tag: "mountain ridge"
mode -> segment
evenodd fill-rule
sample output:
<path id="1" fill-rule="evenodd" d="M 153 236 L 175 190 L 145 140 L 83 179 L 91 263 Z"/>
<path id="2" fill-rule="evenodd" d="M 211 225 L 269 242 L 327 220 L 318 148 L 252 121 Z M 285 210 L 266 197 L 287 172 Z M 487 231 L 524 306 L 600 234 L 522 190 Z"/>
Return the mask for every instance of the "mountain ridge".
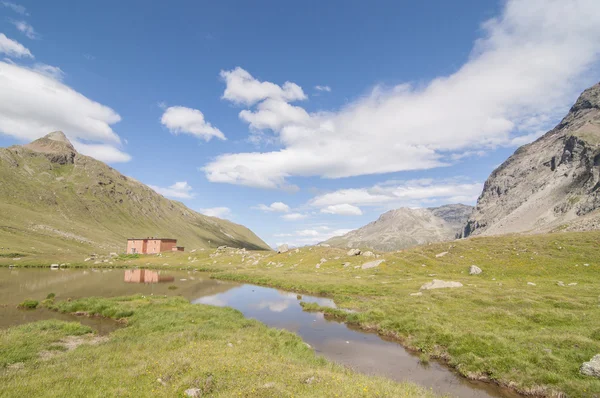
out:
<path id="1" fill-rule="evenodd" d="M 490 175 L 485 184 L 476 206 L 463 231 L 461 236 L 482 235 L 496 235 L 508 233 L 540 233 L 561 230 L 568 230 L 573 223 L 582 225 L 575 230 L 600 229 L 600 214 L 595 214 L 600 206 L 600 82 L 584 91 L 557 126 L 533 142 L 520 147 Z M 580 218 L 585 216 L 587 223 L 582 223 Z"/>
<path id="2" fill-rule="evenodd" d="M 60 250 L 87 252 L 100 249 L 104 250 L 123 251 L 126 245 L 126 239 L 133 236 L 171 236 L 178 239 L 177 243 L 190 249 L 225 245 L 250 249 L 270 250 L 268 245 L 245 227 L 219 218 L 206 216 L 189 209 L 181 202 L 170 200 L 157 193 L 149 187 L 97 160 L 78 153 L 62 132 L 53 132 L 28 144 L 0 148 L 0 215 L 0 239 L 5 245 L 21 251 Z"/>
<path id="3" fill-rule="evenodd" d="M 383 213 L 378 219 L 360 228 L 349 232 L 342 236 L 331 238 L 323 243 L 336 247 L 355 248 L 368 248 L 383 251 L 393 251 L 432 242 L 448 241 L 456 238 L 460 233 L 473 207 L 461 204 L 451 204 L 438 207 L 413 209 L 404 207 Z"/>

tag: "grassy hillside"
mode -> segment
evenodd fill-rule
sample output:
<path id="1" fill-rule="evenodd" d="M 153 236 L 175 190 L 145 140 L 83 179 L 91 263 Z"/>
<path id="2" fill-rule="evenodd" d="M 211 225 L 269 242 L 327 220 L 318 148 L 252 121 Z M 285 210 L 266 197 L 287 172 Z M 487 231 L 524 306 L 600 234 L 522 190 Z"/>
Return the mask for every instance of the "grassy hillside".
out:
<path id="1" fill-rule="evenodd" d="M 23 325 L 0 332 L 0 395 L 12 397 L 117 397 L 184 397 L 192 390 L 197 396 L 224 397 L 433 397 L 432 393 L 414 385 L 358 374 L 320 358 L 296 336 L 290 332 L 269 328 L 257 321 L 245 319 L 240 312 L 231 309 L 192 304 L 181 298 L 135 296 L 115 299 L 86 299 L 49 305 L 61 311 L 97 313 L 113 317 L 127 317 L 127 326 L 106 336 L 90 335 L 90 329 L 79 324 L 52 320 Z"/>
<path id="2" fill-rule="evenodd" d="M 208 250 L 195 253 L 190 259 L 188 254 L 170 254 L 166 257 L 146 256 L 139 259 L 123 259 L 116 261 L 114 266 L 186 267 L 210 271 L 215 278 L 256 283 L 302 292 L 331 296 L 341 308 L 352 309 L 357 313 L 307 307 L 322 310 L 356 325 L 393 337 L 428 356 L 444 358 L 462 374 L 469 377 L 497 382 L 533 394 L 550 396 L 561 391 L 571 397 L 600 396 L 600 380 L 579 374 L 580 365 L 600 352 L 600 309 L 599 305 L 600 265 L 600 231 L 521 236 L 481 237 L 418 247 L 395 253 L 381 253 L 379 259 L 387 260 L 376 268 L 362 269 L 363 264 L 376 258 L 348 257 L 344 249 L 312 247 L 286 253 L 251 253 L 231 250 L 217 253 Z M 464 287 L 423 291 L 417 296 L 421 286 L 434 279 L 461 282 Z M 468 275 L 471 264 L 484 269 L 481 275 Z M 0 264 L 29 264 L 0 258 Z"/>
<path id="3" fill-rule="evenodd" d="M 0 245 L 9 251 L 28 253 L 78 253 L 124 251 L 127 238 L 152 236 L 176 238 L 179 244 L 188 249 L 224 245 L 254 249 L 268 249 L 268 245 L 246 228 L 228 221 L 202 215 L 187 208 L 182 203 L 166 199 L 148 187 L 121 174 L 103 163 L 89 157 L 74 153 L 71 144 L 43 138 L 25 147 L 16 146 L 0 149 Z"/>

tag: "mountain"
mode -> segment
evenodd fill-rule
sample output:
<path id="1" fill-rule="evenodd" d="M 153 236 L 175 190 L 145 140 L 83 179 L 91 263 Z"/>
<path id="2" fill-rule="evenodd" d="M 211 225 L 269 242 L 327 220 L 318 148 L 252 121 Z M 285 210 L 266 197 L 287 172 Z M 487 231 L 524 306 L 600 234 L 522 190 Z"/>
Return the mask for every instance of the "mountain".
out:
<path id="1" fill-rule="evenodd" d="M 475 208 L 464 229 L 463 236 L 478 235 L 493 235 L 509 233 L 536 233 L 557 230 L 577 230 L 600 229 L 600 134 L 600 83 L 583 92 L 566 116 L 556 127 L 534 142 L 521 147 L 489 176 Z"/>
<path id="2" fill-rule="evenodd" d="M 341 236 L 332 238 L 323 243 L 336 247 L 353 248 L 369 248 L 382 251 L 392 251 L 432 242 L 448 241 L 456 238 L 460 233 L 473 208 L 474 207 L 460 204 L 454 204 L 433 208 L 423 208 L 419 209 L 401 208 L 389 211 L 381 215 L 378 220 L 370 223 L 365 226 Z"/>
<path id="3" fill-rule="evenodd" d="M 147 186 L 122 174 L 98 160 L 79 154 L 62 132 L 54 132 L 27 145 L 0 148 L 0 246 L 13 251 L 43 253 L 62 251 L 80 252 L 125 251 L 127 238 L 152 236 L 178 239 L 178 244 L 190 249 L 223 245 L 269 250 L 269 246 L 248 229 L 229 221 L 203 215 L 189 209 L 179 202 L 166 199 Z"/>

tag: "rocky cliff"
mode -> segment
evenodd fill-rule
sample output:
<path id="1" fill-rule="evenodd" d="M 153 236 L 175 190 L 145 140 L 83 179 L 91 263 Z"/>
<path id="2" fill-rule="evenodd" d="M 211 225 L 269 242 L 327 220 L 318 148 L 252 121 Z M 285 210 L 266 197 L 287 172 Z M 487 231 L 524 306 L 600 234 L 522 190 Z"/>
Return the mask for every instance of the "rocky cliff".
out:
<path id="1" fill-rule="evenodd" d="M 122 174 L 101 162 L 78 153 L 62 132 L 54 132 L 27 145 L 0 148 L 0 245 L 19 252 L 40 252 L 44 253 L 60 251 L 84 252 L 108 250 L 121 251 L 125 249 L 127 238 L 151 236 L 177 238 L 179 243 L 189 249 L 224 245 L 254 249 L 269 249 L 268 245 L 248 229 L 229 221 L 203 215 L 191 210 L 181 203 L 166 199 L 147 186 Z"/>
<path id="2" fill-rule="evenodd" d="M 392 251 L 427 243 L 451 240 L 456 238 L 461 232 L 464 225 L 472 210 L 472 206 L 454 204 L 433 208 L 423 208 L 419 209 L 401 208 L 389 211 L 381 215 L 379 219 L 365 226 L 339 237 L 332 238 L 325 242 L 331 246 L 353 248 L 369 248 L 382 251 Z"/>
<path id="3" fill-rule="evenodd" d="M 475 208 L 464 229 L 463 236 L 514 233 L 533 233 L 572 229 L 576 230 L 599 229 L 600 196 L 600 83 L 583 92 L 566 116 L 556 127 L 534 142 L 521 147 L 489 176 Z"/>

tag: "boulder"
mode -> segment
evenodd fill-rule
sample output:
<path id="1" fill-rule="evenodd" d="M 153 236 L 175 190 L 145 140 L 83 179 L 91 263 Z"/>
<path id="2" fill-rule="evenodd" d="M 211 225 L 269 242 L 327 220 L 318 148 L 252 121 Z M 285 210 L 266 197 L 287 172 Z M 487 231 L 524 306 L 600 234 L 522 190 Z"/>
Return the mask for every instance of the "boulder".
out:
<path id="1" fill-rule="evenodd" d="M 434 257 L 439 258 L 444 256 L 449 253 L 447 252 L 443 252 L 436 254 L 436 256 Z"/>
<path id="2" fill-rule="evenodd" d="M 600 354 L 599 354 L 597 355 L 596 355 L 588 362 L 583 363 L 580 369 L 581 374 L 595 377 L 600 378 Z"/>
<path id="3" fill-rule="evenodd" d="M 202 390 L 198 388 L 192 388 L 185 390 L 185 392 L 184 392 L 187 397 L 197 398 L 202 396 Z"/>
<path id="4" fill-rule="evenodd" d="M 482 269 L 475 265 L 471 265 L 469 269 L 469 274 L 472 275 L 478 275 L 482 273 Z"/>
<path id="5" fill-rule="evenodd" d="M 374 260 L 376 261 L 371 261 L 363 264 L 361 268 L 364 269 L 368 269 L 377 267 L 382 263 L 386 261 L 384 260 Z"/>
<path id="6" fill-rule="evenodd" d="M 277 251 L 279 253 L 284 253 L 288 252 L 289 249 L 287 244 L 283 244 L 278 246 Z"/>
<path id="7" fill-rule="evenodd" d="M 361 250 L 359 249 L 350 249 L 347 253 L 348 256 L 356 256 L 361 254 Z"/>
<path id="8" fill-rule="evenodd" d="M 376 255 L 374 253 L 370 251 L 365 251 L 367 252 L 362 252 L 361 255 L 367 257 L 372 257 Z"/>
<path id="9" fill-rule="evenodd" d="M 462 283 L 458 282 L 450 281 L 436 280 L 434 279 L 433 281 L 425 284 L 421 286 L 420 290 L 427 290 L 445 288 L 454 288 L 463 287 Z"/>

